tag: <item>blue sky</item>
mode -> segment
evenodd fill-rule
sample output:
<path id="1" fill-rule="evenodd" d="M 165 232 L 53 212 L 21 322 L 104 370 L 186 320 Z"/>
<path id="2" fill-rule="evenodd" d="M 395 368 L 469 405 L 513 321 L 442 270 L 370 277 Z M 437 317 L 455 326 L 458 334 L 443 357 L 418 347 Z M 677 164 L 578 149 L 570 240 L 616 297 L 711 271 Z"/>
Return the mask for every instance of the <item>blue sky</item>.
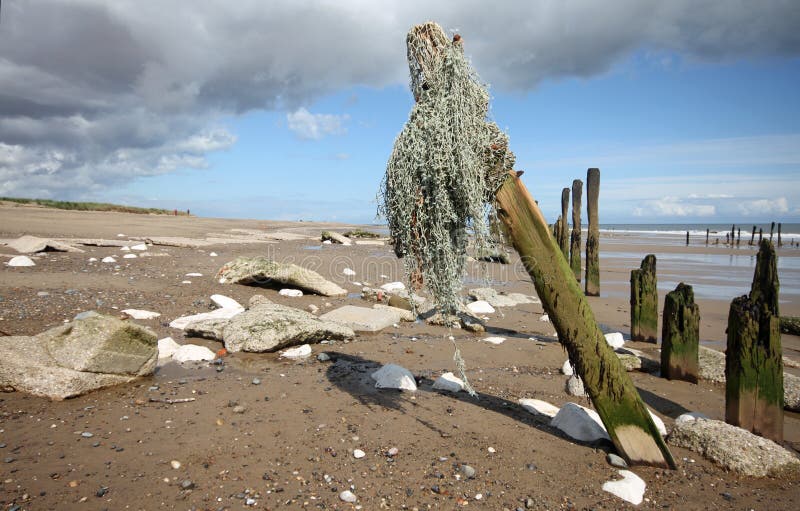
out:
<path id="1" fill-rule="evenodd" d="M 404 34 L 411 24 L 430 16 L 464 37 L 466 52 L 492 91 L 492 119 L 507 132 L 525 181 L 550 221 L 558 214 L 561 188 L 585 177 L 588 166 L 601 168 L 601 223 L 800 222 L 800 36 L 800 11 L 794 2 L 768 1 L 754 7 L 745 2 L 611 2 L 602 9 L 589 2 L 508 2 L 496 12 L 484 13 L 479 2 L 416 4 L 388 2 L 379 8 L 367 2 L 276 2 L 267 10 L 258 2 L 244 2 L 231 10 L 222 2 L 178 3 L 162 9 L 157 2 L 48 1 L 34 7 L 22 1 L 3 2 L 0 34 L 0 118 L 0 195 L 86 199 L 185 209 L 204 216 L 375 222 L 375 198 L 394 140 L 407 118 L 413 101 L 407 86 Z M 53 36 L 45 29 L 55 17 L 64 28 Z M 30 34 L 45 34 L 31 50 Z"/>

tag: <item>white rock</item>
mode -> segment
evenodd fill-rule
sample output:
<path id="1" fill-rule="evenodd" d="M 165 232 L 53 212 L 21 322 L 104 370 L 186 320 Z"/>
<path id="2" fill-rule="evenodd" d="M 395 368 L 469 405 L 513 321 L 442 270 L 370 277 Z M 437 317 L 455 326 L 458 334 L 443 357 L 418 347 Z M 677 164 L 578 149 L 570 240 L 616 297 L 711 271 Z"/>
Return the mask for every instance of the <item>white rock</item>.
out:
<path id="1" fill-rule="evenodd" d="M 115 258 L 114 260 L 114 257 L 109 256 L 102 258 L 101 262 L 106 263 L 115 263 L 117 262 Z"/>
<path id="2" fill-rule="evenodd" d="M 244 308 L 222 308 L 209 312 L 180 317 L 172 321 L 169 326 L 173 328 L 184 330 L 189 323 L 208 319 L 229 319 L 244 311 Z"/>
<path id="3" fill-rule="evenodd" d="M 279 295 L 285 296 L 288 297 L 301 297 L 303 296 L 303 292 L 301 290 L 297 289 L 290 289 L 286 288 L 279 291 Z"/>
<path id="4" fill-rule="evenodd" d="M 586 396 L 585 388 L 582 380 L 579 375 L 574 374 L 568 378 L 566 385 L 566 390 L 569 395 L 577 397 L 582 397 Z"/>
<path id="5" fill-rule="evenodd" d="M 171 467 L 176 470 L 180 469 L 181 465 L 180 461 L 176 460 L 171 460 L 170 463 Z"/>
<path id="6" fill-rule="evenodd" d="M 366 453 L 362 450 L 358 449 L 354 449 L 353 452 L 353 457 L 357 459 L 360 459 L 365 457 Z"/>
<path id="7" fill-rule="evenodd" d="M 118 232 L 117 237 L 126 237 L 126 235 L 121 233 L 119 233 Z"/>
<path id="8" fill-rule="evenodd" d="M 666 426 L 662 420 L 650 410 L 648 409 L 650 415 L 661 436 L 666 436 L 667 434 Z"/>
<path id="9" fill-rule="evenodd" d="M 143 251 L 147 250 L 147 248 L 146 244 L 142 243 L 134 245 L 133 245 L 130 247 L 132 250 Z"/>
<path id="10" fill-rule="evenodd" d="M 125 309 L 121 311 L 129 316 L 134 319 L 144 320 L 149 319 L 157 318 L 161 315 L 160 313 L 151 311 L 136 309 Z"/>
<path id="11" fill-rule="evenodd" d="M 494 345 L 498 345 L 503 343 L 506 339 L 504 337 L 500 337 L 492 336 L 494 337 L 489 337 L 482 339 L 483 342 L 487 342 Z"/>
<path id="12" fill-rule="evenodd" d="M 520 399 L 519 402 L 522 407 L 528 411 L 536 415 L 543 415 L 551 418 L 556 416 L 559 411 L 558 407 L 548 402 L 536 399 Z"/>
<path id="13" fill-rule="evenodd" d="M 413 391 L 417 390 L 416 382 L 412 373 L 406 369 L 396 364 L 387 364 L 370 375 L 376 382 L 375 388 L 386 388 Z"/>
<path id="14" fill-rule="evenodd" d="M 474 314 L 490 314 L 495 312 L 495 309 L 487 302 L 483 300 L 479 300 L 470 303 L 466 305 L 467 309 Z"/>
<path id="15" fill-rule="evenodd" d="M 598 414 L 593 410 L 586 408 L 574 403 L 566 403 L 553 418 L 550 425 L 557 428 L 575 440 L 586 442 L 590 442 L 602 439 L 611 440 Z"/>
<path id="16" fill-rule="evenodd" d="M 362 283 L 357 281 L 353 281 L 351 284 L 359 288 L 363 286 L 363 284 Z"/>
<path id="17" fill-rule="evenodd" d="M 539 321 L 544 322 L 548 322 L 550 321 L 549 316 L 548 314 L 542 314 L 544 315 L 540 316 Z"/>
<path id="18" fill-rule="evenodd" d="M 207 347 L 191 344 L 187 344 L 179 347 L 173 354 L 172 359 L 178 362 L 199 361 L 210 361 L 215 359 L 216 357 L 215 353 Z"/>
<path id="19" fill-rule="evenodd" d="M 94 262 L 98 261 L 98 259 L 94 257 L 92 257 L 88 259 L 88 262 Z"/>
<path id="20" fill-rule="evenodd" d="M 341 500 L 348 503 L 354 503 L 357 501 L 357 497 L 349 490 L 343 490 L 339 495 L 340 500 Z"/>
<path id="21" fill-rule="evenodd" d="M 131 259 L 139 257 L 136 254 L 130 253 L 123 255 L 124 260 L 125 259 Z"/>
<path id="22" fill-rule="evenodd" d="M 322 244 L 328 245 L 332 244 L 332 241 L 330 240 L 325 240 L 321 242 L 323 243 Z"/>
<path id="23" fill-rule="evenodd" d="M 31 267 L 36 265 L 33 260 L 27 256 L 16 256 L 11 259 L 7 264 L 12 267 Z"/>
<path id="24" fill-rule="evenodd" d="M 435 389 L 443 390 L 455 393 L 464 389 L 464 383 L 461 379 L 457 377 L 451 372 L 446 372 L 437 378 L 434 382 L 432 388 Z"/>
<path id="25" fill-rule="evenodd" d="M 193 283 L 189 280 L 184 280 L 180 283 L 185 284 L 190 284 Z"/>
<path id="26" fill-rule="evenodd" d="M 211 302 L 223 309 L 243 309 L 242 305 L 234 299 L 220 294 L 215 294 L 210 296 Z"/>
<path id="27" fill-rule="evenodd" d="M 676 423 L 691 422 L 695 421 L 699 419 L 708 419 L 708 416 L 700 412 L 687 412 L 677 417 L 675 420 Z"/>
<path id="28" fill-rule="evenodd" d="M 191 272 L 184 275 L 187 277 L 201 277 L 204 275 L 201 273 L 195 272 Z"/>
<path id="29" fill-rule="evenodd" d="M 394 293 L 400 291 L 405 290 L 405 285 L 401 282 L 391 282 L 382 285 L 379 287 L 383 290 L 390 293 Z"/>
<path id="30" fill-rule="evenodd" d="M 284 351 L 280 354 L 280 358 L 294 359 L 298 359 L 305 358 L 311 355 L 312 350 L 309 344 L 305 344 L 300 346 L 288 349 Z"/>
<path id="31" fill-rule="evenodd" d="M 562 374 L 569 376 L 571 376 L 574 374 L 574 370 L 571 363 L 569 359 L 564 362 L 564 363 L 561 369 Z"/>
<path id="32" fill-rule="evenodd" d="M 348 276 L 352 276 L 356 275 L 356 272 L 353 270 L 349 268 L 345 268 L 342 272 L 344 275 Z"/>
<path id="33" fill-rule="evenodd" d="M 623 335 L 619 332 L 615 332 L 613 333 L 605 334 L 605 338 L 608 344 L 614 349 L 618 349 L 624 346 L 625 342 Z"/>
<path id="34" fill-rule="evenodd" d="M 120 248 L 121 251 L 128 252 L 131 250 L 129 246 L 124 246 Z"/>
<path id="35" fill-rule="evenodd" d="M 171 358 L 175 352 L 180 348 L 180 345 L 175 342 L 172 337 L 166 337 L 158 340 L 158 358 L 161 359 L 167 358 Z"/>
<path id="36" fill-rule="evenodd" d="M 619 470 L 618 472 L 624 478 L 621 480 L 613 481 L 609 481 L 603 484 L 602 489 L 632 504 L 637 505 L 643 501 L 643 497 L 646 487 L 645 482 L 638 476 L 632 472 L 627 470 Z"/>
<path id="37" fill-rule="evenodd" d="M 211 257 L 216 257 L 219 255 L 215 252 L 210 252 L 209 255 Z"/>

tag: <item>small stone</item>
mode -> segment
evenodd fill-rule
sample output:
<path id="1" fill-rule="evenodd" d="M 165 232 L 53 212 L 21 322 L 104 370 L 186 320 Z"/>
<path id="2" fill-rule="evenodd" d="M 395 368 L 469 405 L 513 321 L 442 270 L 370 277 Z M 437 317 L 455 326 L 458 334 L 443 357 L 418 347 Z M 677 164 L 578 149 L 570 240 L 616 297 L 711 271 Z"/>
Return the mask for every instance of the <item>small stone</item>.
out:
<path id="1" fill-rule="evenodd" d="M 252 498 L 248 498 L 245 500 L 245 504 L 248 506 L 253 506 L 256 504 L 256 500 Z"/>
<path id="2" fill-rule="evenodd" d="M 609 464 L 616 467 L 621 468 L 628 468 L 627 462 L 621 457 L 616 454 L 612 453 L 608 453 L 606 458 Z"/>
<path id="3" fill-rule="evenodd" d="M 399 452 L 399 449 L 396 447 L 392 447 L 387 451 L 387 455 L 391 457 L 392 457 L 396 456 Z"/>
<path id="4" fill-rule="evenodd" d="M 328 354 L 323 352 L 323 353 L 318 354 L 317 359 L 318 361 L 323 362 L 329 361 L 331 359 L 329 355 Z"/>
<path id="5" fill-rule="evenodd" d="M 246 411 L 246 407 L 242 405 L 238 405 L 234 406 L 232 412 L 238 414 L 242 414 Z"/>
<path id="6" fill-rule="evenodd" d="M 357 500 L 357 498 L 351 491 L 347 490 L 343 490 L 339 495 L 340 500 L 350 503 L 355 503 Z"/>
<path id="7" fill-rule="evenodd" d="M 573 374 L 568 380 L 566 386 L 568 394 L 572 396 L 581 397 L 586 396 L 585 391 L 583 383 L 579 376 Z"/>
<path id="8" fill-rule="evenodd" d="M 181 468 L 181 463 L 177 460 L 171 460 L 170 463 L 171 467 L 176 470 Z"/>
<path id="9" fill-rule="evenodd" d="M 471 479 L 475 477 L 476 473 L 475 469 L 474 468 L 466 464 L 461 466 L 461 471 L 464 476 L 468 479 Z"/>
<path id="10" fill-rule="evenodd" d="M 110 488 L 102 486 L 95 492 L 96 497 L 102 497 L 106 495 L 108 493 L 109 489 Z"/>
<path id="11" fill-rule="evenodd" d="M 254 385 L 259 385 L 261 384 L 261 380 L 258 378 L 253 378 L 252 382 L 250 382 Z"/>
<path id="12" fill-rule="evenodd" d="M 83 432 L 82 431 L 81 436 L 85 438 L 90 438 L 94 436 L 93 433 L 89 432 Z"/>
<path id="13" fill-rule="evenodd" d="M 364 451 L 359 449 L 355 449 L 353 452 L 353 457 L 357 459 L 361 459 L 361 458 L 365 457 L 366 453 Z"/>
<path id="14" fill-rule="evenodd" d="M 195 483 L 188 479 L 181 482 L 181 489 L 186 490 L 190 490 L 195 488 Z"/>

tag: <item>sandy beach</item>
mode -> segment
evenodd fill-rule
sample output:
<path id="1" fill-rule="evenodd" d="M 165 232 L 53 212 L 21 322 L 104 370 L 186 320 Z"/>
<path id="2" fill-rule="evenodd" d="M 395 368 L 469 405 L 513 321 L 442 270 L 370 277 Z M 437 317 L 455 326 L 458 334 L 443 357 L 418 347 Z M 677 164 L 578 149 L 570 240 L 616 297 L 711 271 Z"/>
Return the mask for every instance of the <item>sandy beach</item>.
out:
<path id="1" fill-rule="evenodd" d="M 618 474 L 605 460 L 611 444 L 583 444 L 572 440 L 518 405 L 519 398 L 538 398 L 560 406 L 570 401 L 591 407 L 588 399 L 568 396 L 560 369 L 567 357 L 538 303 L 499 309 L 486 320 L 487 333 L 479 334 L 420 323 L 402 323 L 373 334 L 358 334 L 354 341 L 312 346 L 314 355 L 301 362 L 285 361 L 276 354 L 232 354 L 224 358 L 224 371 L 208 364 L 167 364 L 150 377 L 58 403 L 17 392 L 0 394 L 0 506 L 4 509 L 354 509 L 573 509 L 621 509 L 633 507 L 600 488 Z M 63 211 L 25 206 L 1 206 L 0 239 L 9 240 L 26 234 L 48 238 L 83 240 L 153 241 L 145 257 L 122 259 L 121 247 L 82 245 L 83 253 L 49 252 L 31 255 L 37 266 L 22 268 L 0 266 L 0 330 L 5 335 L 34 335 L 88 310 L 118 316 L 123 308 L 159 311 L 160 318 L 136 321 L 164 337 L 220 349 L 220 342 L 186 337 L 168 323 L 179 316 L 211 310 L 210 295 L 220 293 L 245 304 L 257 293 L 275 302 L 304 309 L 313 304 L 323 312 L 346 304 L 370 306 L 359 297 L 363 286 L 406 280 L 390 245 L 322 245 L 321 230 L 346 231 L 349 225 Z M 679 282 L 696 285 L 702 345 L 723 351 L 730 299 L 750 291 L 756 248 L 658 243 L 658 239 L 604 233 L 601 242 L 601 295 L 588 300 L 604 331 L 629 334 L 629 275 L 646 253 L 658 257 L 659 300 Z M 634 468 L 648 485 L 641 509 L 795 509 L 800 493 L 796 479 L 750 478 L 727 472 L 692 451 L 671 446 L 679 469 Z M 213 277 L 224 263 L 240 256 L 262 255 L 310 268 L 349 291 L 347 296 L 330 298 L 308 294 L 298 298 L 280 296 L 277 289 L 221 284 Z M 695 385 L 636 371 L 629 373 L 647 405 L 670 427 L 676 416 L 691 410 L 724 420 L 724 385 L 703 381 Z M 510 264 L 471 263 L 464 290 L 479 287 L 536 295 L 534 288 L 513 250 Z M 782 315 L 800 316 L 800 248 L 778 248 Z M 479 398 L 431 390 L 431 382 L 443 372 L 455 370 L 450 334 L 456 340 Z M 416 394 L 377 390 L 368 375 L 385 363 L 401 364 L 421 380 Z M 785 412 L 783 445 L 796 454 L 800 451 L 800 414 Z M 800 337 L 782 335 L 786 358 L 800 362 Z M 658 360 L 657 345 L 628 342 L 630 346 Z M 339 492 L 349 489 L 359 498 L 355 504 L 341 502 Z M 0 245 L 0 263 L 18 253 Z M 461 477 L 463 463 L 475 468 L 474 478 Z M 497 346 L 480 340 L 490 335 L 507 339 Z M 118 264 L 101 264 L 99 259 L 114 255 Z M 195 400 L 171 405 L 163 401 L 184 398 Z M 357 448 L 367 454 L 358 460 L 351 454 Z M 800 376 L 800 369 L 787 366 L 786 372 Z M 316 360 L 324 351 L 333 361 Z"/>

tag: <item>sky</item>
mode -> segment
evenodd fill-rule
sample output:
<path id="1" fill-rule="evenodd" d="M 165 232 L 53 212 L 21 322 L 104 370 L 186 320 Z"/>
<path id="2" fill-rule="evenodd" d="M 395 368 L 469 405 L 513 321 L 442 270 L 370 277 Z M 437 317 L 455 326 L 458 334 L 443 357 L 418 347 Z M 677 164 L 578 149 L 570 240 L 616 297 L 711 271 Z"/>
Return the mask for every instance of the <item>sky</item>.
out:
<path id="1" fill-rule="evenodd" d="M 800 2 L 719 0 L 501 1 L 489 5 L 477 0 L 448 1 L 286 0 L 191 1 L 3 0 L 0 4 L 0 196 L 88 200 L 184 210 L 203 216 L 376 223 L 376 198 L 394 140 L 408 118 L 413 101 L 409 88 L 404 35 L 412 25 L 432 19 L 463 38 L 465 51 L 492 94 L 491 118 L 507 133 L 525 182 L 550 222 L 559 214 L 561 189 L 586 176 L 587 167 L 601 168 L 600 217 L 601 223 L 711 223 L 800 222 Z"/>

